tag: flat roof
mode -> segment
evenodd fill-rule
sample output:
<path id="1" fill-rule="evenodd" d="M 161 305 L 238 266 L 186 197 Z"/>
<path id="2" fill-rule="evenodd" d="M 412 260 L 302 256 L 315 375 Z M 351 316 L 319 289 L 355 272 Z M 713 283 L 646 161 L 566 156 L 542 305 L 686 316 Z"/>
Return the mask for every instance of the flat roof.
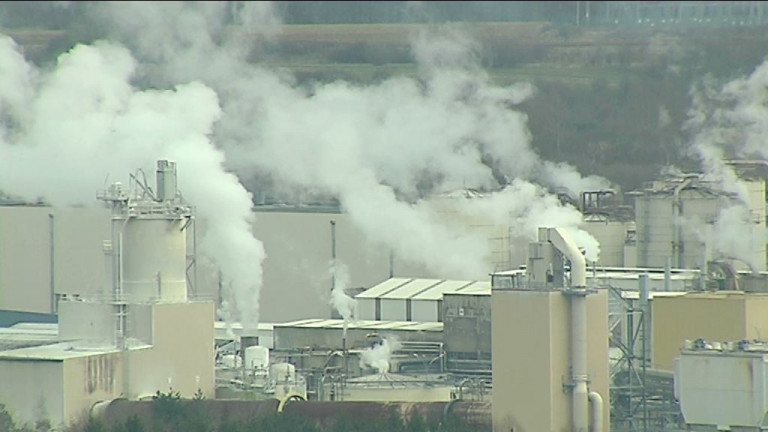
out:
<path id="1" fill-rule="evenodd" d="M 657 298 L 670 297 L 679 297 L 688 294 L 688 292 L 670 291 L 649 291 L 649 299 Z M 621 290 L 621 297 L 625 299 L 639 299 L 639 291 Z"/>
<path id="2" fill-rule="evenodd" d="M 228 329 L 228 327 L 234 330 L 242 330 L 243 328 L 242 324 L 238 322 L 229 323 L 222 321 L 214 321 L 214 328 L 218 330 Z M 275 324 L 271 323 L 258 323 L 258 330 L 272 330 Z"/>
<path id="3" fill-rule="evenodd" d="M 423 331 L 442 331 L 443 327 L 443 323 L 398 321 L 388 321 L 359 320 L 347 322 L 347 329 L 384 330 Z M 344 320 L 340 319 L 306 319 L 302 320 L 274 325 L 275 328 L 308 328 L 327 329 L 331 328 L 340 329 L 344 329 Z"/>
<path id="4" fill-rule="evenodd" d="M 54 343 L 58 341 L 58 324 L 32 325 L 22 325 L 18 324 L 11 327 L 5 328 L 0 328 L 0 351 L 31 347 L 36 346 Z"/>
<path id="5" fill-rule="evenodd" d="M 588 264 L 587 269 L 587 278 L 592 277 L 593 274 L 600 275 L 632 275 L 632 277 L 639 277 L 640 274 L 648 274 L 650 278 L 655 278 L 657 274 L 663 276 L 665 272 L 665 268 L 649 268 L 627 267 L 594 267 Z M 680 275 L 688 275 L 695 278 L 699 273 L 699 269 L 689 269 L 671 268 L 670 271 L 671 276 Z M 496 272 L 491 275 L 504 275 L 525 274 L 526 269 L 521 268 L 511 270 Z"/>
<path id="6" fill-rule="evenodd" d="M 36 346 L 9 350 L 4 351 L 0 351 L 0 360 L 60 361 L 73 358 L 84 357 L 121 352 L 113 346 L 89 347 L 81 344 L 77 344 L 69 342 L 60 342 L 56 343 Z"/>

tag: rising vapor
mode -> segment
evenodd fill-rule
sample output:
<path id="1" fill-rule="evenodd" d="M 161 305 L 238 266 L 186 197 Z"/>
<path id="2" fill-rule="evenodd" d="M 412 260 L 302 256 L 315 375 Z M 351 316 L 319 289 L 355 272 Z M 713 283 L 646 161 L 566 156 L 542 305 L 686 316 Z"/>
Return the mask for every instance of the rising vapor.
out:
<path id="1" fill-rule="evenodd" d="M 754 221 L 749 209 L 756 204 L 750 202 L 748 187 L 739 177 L 733 166 L 727 163 L 728 159 L 768 159 L 768 67 L 768 59 L 747 76 L 733 80 L 720 86 L 709 76 L 693 87 L 691 94 L 693 102 L 685 128 L 692 136 L 690 150 L 699 160 L 706 177 L 720 184 L 724 190 L 734 195 L 738 202 L 721 210 L 715 222 L 715 227 L 708 241 L 721 256 L 728 258 L 735 258 L 747 263 L 751 269 L 762 269 L 765 264 L 754 262 L 752 252 L 757 247 L 754 243 L 766 243 L 765 221 Z"/>
<path id="2" fill-rule="evenodd" d="M 157 159 L 170 159 L 178 162 L 179 183 L 186 199 L 194 204 L 207 229 L 200 243 L 201 252 L 214 258 L 232 285 L 239 318 L 247 325 L 258 323 L 258 295 L 261 282 L 261 262 L 264 258 L 263 245 L 250 233 L 252 198 L 235 176 L 224 169 L 224 154 L 210 141 L 213 126 L 221 114 L 216 93 L 198 81 L 181 84 L 170 90 L 137 90 L 130 82 L 136 71 L 136 62 L 127 49 L 114 43 L 100 42 L 90 46 L 80 45 L 60 56 L 55 68 L 48 72 L 37 71 L 24 61 L 15 44 L 4 36 L 0 42 L 0 64 L 8 73 L 0 74 L 0 98 L 3 123 L 0 129 L 0 186 L 5 193 L 31 200 L 41 198 L 53 205 L 76 205 L 93 203 L 98 189 L 104 186 L 104 178 L 119 179 L 138 168 L 151 173 Z"/>
<path id="3" fill-rule="evenodd" d="M 541 223 L 567 226 L 592 258 L 600 252 L 596 240 L 578 228 L 582 216 L 572 207 L 562 205 L 542 187 L 566 187 L 572 194 L 610 186 L 603 178 L 581 176 L 572 166 L 542 160 L 532 148 L 526 115 L 516 107 L 535 94 L 535 87 L 525 83 L 508 86 L 494 85 L 477 60 L 480 47 L 455 26 L 436 27 L 412 35 L 412 51 L 418 67 L 417 78 L 395 77 L 367 87 L 338 81 L 298 87 L 291 76 L 250 61 L 260 46 L 281 32 L 270 2 L 95 2 L 86 9 L 89 18 L 107 26 L 111 42 L 77 47 L 61 57 L 57 68 L 39 79 L 14 49 L 4 51 L 21 84 L 0 86 L 7 126 L 1 136 L 9 137 L 2 147 L 3 160 L 14 160 L 16 169 L 0 173 L 3 189 L 26 197 L 41 193 L 54 203 L 87 202 L 107 171 L 117 176 L 162 157 L 177 160 L 185 195 L 210 222 L 202 250 L 215 257 L 232 295 L 226 296 L 246 325 L 256 324 L 264 249 L 251 233 L 251 198 L 229 170 L 246 179 L 258 172 L 284 187 L 337 197 L 346 213 L 371 242 L 393 249 L 400 259 L 423 264 L 430 271 L 448 278 L 485 279 L 490 269 L 488 239 L 465 227 L 447 222 L 428 204 L 431 196 L 460 189 L 480 189 L 488 199 L 460 202 L 461 211 L 510 224 L 514 231 L 533 239 Z M 70 183 L 50 181 L 52 175 L 77 172 Z M 90 161 L 106 160 L 95 170 Z M 44 167 L 45 174 L 36 173 L 30 167 Z M 31 99 L 24 94 L 26 85 L 34 95 Z"/>

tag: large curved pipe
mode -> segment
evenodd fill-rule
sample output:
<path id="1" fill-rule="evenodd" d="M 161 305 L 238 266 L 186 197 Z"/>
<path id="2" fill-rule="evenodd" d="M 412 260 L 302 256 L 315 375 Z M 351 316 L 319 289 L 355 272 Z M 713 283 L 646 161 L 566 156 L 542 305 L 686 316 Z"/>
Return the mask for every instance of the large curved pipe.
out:
<path id="1" fill-rule="evenodd" d="M 592 427 L 590 432 L 602 432 L 603 420 L 603 400 L 600 394 L 596 392 L 592 391 L 587 394 L 590 404 L 591 402 L 592 414 Z"/>
<path id="2" fill-rule="evenodd" d="M 571 288 L 576 289 L 582 289 L 586 287 L 586 259 L 566 230 L 562 228 L 542 228 L 545 239 L 553 244 L 571 263 Z M 540 230 L 540 240 L 542 232 Z"/>

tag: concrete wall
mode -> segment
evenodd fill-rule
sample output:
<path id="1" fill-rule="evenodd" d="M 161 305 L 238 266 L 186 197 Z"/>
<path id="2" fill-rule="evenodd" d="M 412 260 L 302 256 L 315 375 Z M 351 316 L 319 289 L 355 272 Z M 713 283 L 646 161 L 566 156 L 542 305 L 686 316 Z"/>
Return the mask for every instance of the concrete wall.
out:
<path id="1" fill-rule="evenodd" d="M 51 276 L 50 220 L 49 215 L 53 209 L 45 207 L 0 206 L 0 309 L 29 312 L 48 313 L 53 311 Z"/>
<path id="2" fill-rule="evenodd" d="M 261 320 L 269 322 L 285 322 L 307 318 L 331 317 L 329 272 L 332 246 L 330 220 L 336 220 L 336 258 L 349 268 L 349 287 L 370 287 L 390 277 L 390 252 L 389 248 L 369 242 L 346 214 L 324 213 L 273 212 L 257 211 L 254 227 L 255 236 L 263 242 L 267 256 L 263 264 L 264 282 L 261 294 Z M 432 275 L 414 265 L 408 265 L 395 256 L 393 268 L 396 276 L 427 277 Z"/>
<path id="3" fill-rule="evenodd" d="M 101 208 L 61 208 L 26 206 L 0 206 L 0 309 L 47 313 L 55 311 L 54 293 L 67 294 L 96 295 L 102 292 L 107 269 L 103 251 L 103 241 L 110 238 L 109 210 Z M 51 279 L 52 271 L 54 276 L 53 285 Z"/>
<path id="4" fill-rule="evenodd" d="M 709 341 L 730 341 L 744 339 L 762 339 L 768 335 L 768 296 L 763 294 L 725 293 L 711 294 L 691 293 L 680 297 L 657 297 L 652 302 L 652 355 L 653 367 L 671 371 L 674 367 L 674 359 L 678 356 L 685 340 L 692 340 L 703 338 Z"/>
<path id="5" fill-rule="evenodd" d="M 117 322 L 115 306 L 107 303 L 101 303 L 78 301 L 61 301 L 59 305 L 59 339 L 63 341 L 84 340 L 114 345 L 116 342 Z"/>
<path id="6" fill-rule="evenodd" d="M 493 431 L 498 432 L 536 432 L 541 431 L 570 432 L 571 414 L 571 399 L 569 391 L 563 388 L 563 383 L 569 381 L 570 347 L 570 300 L 560 292 L 494 290 L 492 297 L 493 319 Z M 608 319 L 607 292 L 602 291 L 587 298 L 588 311 L 587 366 L 590 379 L 590 390 L 599 392 L 605 401 L 609 401 L 608 352 Z M 604 409 L 603 430 L 609 430 L 609 412 Z"/>
<path id="7" fill-rule="evenodd" d="M 123 383 L 124 365 L 121 353 L 109 353 L 82 357 L 78 357 L 64 360 L 64 375 L 63 379 L 64 397 L 64 418 L 74 420 L 85 418 L 93 404 L 100 401 L 113 399 L 121 396 L 123 389 Z"/>
<path id="8" fill-rule="evenodd" d="M 92 208 L 54 208 L 54 257 L 55 293 L 66 294 L 97 295 L 111 292 L 111 287 L 105 284 L 109 269 L 103 250 L 104 241 L 110 239 L 111 220 L 110 211 L 105 208 L 96 207 Z"/>
<path id="9" fill-rule="evenodd" d="M 62 361 L 31 361 L 2 359 L 0 365 L 0 403 L 4 404 L 17 423 L 28 423 L 33 427 L 36 419 L 48 419 L 52 426 L 58 426 L 65 418 L 63 395 L 63 384 L 64 370 Z"/>
<path id="10" fill-rule="evenodd" d="M 214 371 L 214 304 L 210 302 L 196 302 L 192 303 L 177 303 L 157 304 L 153 306 L 154 342 L 151 349 L 131 350 L 128 359 L 130 367 L 129 378 L 130 385 L 128 393 L 131 398 L 155 394 L 158 390 L 165 393 L 172 387 L 174 391 L 179 391 L 183 397 L 193 397 L 199 388 L 205 397 L 212 398 L 215 394 Z"/>

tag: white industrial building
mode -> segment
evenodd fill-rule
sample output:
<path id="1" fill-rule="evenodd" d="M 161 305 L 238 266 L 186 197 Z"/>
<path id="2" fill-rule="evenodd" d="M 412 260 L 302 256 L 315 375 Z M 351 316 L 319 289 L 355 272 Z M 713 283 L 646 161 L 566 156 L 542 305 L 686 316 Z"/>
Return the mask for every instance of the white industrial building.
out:
<path id="1" fill-rule="evenodd" d="M 698 339 L 693 341 L 686 341 L 676 362 L 675 369 L 675 393 L 679 400 L 682 413 L 686 424 L 690 430 L 699 430 L 764 431 L 768 429 L 768 344 L 763 341 L 750 341 L 746 340 L 719 342 Z"/>
<path id="2" fill-rule="evenodd" d="M 193 301 L 188 298 L 187 259 L 187 229 L 195 219 L 192 210 L 177 194 L 175 163 L 159 160 L 155 195 L 148 193 L 148 186 L 131 183 L 127 190 L 116 182 L 101 196 L 110 206 L 106 234 L 100 241 L 102 253 L 97 261 L 106 268 L 100 281 L 94 280 L 84 290 L 62 293 L 58 302 L 59 324 L 54 338 L 52 327 L 18 326 L 0 333 L 0 400 L 21 424 L 47 420 L 54 428 L 71 422 L 86 414 L 95 402 L 119 397 L 131 399 L 150 397 L 158 391 L 166 392 L 171 388 L 185 397 L 192 397 L 197 391 L 208 397 L 214 396 L 214 304 L 210 301 Z"/>
<path id="3" fill-rule="evenodd" d="M 442 296 L 447 293 L 483 291 L 490 293 L 490 281 L 471 281 L 428 279 L 400 278 L 390 278 L 364 291 L 356 296 L 358 317 L 364 320 L 405 321 L 422 322 L 442 322 Z"/>

